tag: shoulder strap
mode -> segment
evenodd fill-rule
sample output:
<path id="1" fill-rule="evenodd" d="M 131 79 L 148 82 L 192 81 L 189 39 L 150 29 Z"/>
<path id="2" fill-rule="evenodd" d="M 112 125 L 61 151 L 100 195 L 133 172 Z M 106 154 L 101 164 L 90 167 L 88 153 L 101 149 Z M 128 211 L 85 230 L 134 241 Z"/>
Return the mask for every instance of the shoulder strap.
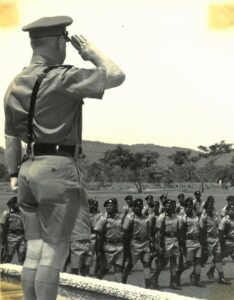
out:
<path id="1" fill-rule="evenodd" d="M 35 83 L 32 91 L 30 103 L 29 107 L 28 118 L 28 130 L 27 134 L 28 142 L 27 152 L 29 155 L 31 151 L 30 146 L 34 139 L 33 132 L 33 121 L 35 106 L 37 98 L 37 95 L 42 81 L 50 70 L 57 68 L 64 68 L 68 69 L 72 67 L 71 65 L 51 65 L 53 66 L 49 66 L 40 74 L 39 74 L 37 79 Z"/>

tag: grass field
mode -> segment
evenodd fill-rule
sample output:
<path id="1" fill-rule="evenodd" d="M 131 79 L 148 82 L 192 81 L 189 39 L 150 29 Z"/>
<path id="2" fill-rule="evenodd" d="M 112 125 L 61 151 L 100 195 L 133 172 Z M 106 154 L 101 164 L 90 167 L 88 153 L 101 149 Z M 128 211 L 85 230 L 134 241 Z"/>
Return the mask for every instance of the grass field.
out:
<path id="1" fill-rule="evenodd" d="M 216 283 L 217 282 L 208 281 L 206 277 L 206 273 L 209 267 L 210 261 L 202 270 L 201 279 L 207 284 L 206 288 L 198 288 L 191 286 L 189 278 L 190 270 L 184 272 L 182 278 L 182 290 L 177 292 L 176 293 L 181 295 L 203 299 L 216 300 L 222 299 L 223 300 L 234 300 L 234 263 L 231 258 L 225 259 L 224 272 L 227 278 L 229 278 L 232 282 L 232 286 L 222 286 Z M 124 203 L 124 197 L 128 194 L 132 194 L 134 198 L 141 197 L 143 200 L 147 194 L 152 194 L 156 199 L 164 192 L 160 190 L 149 191 L 141 194 L 138 194 L 132 190 L 125 190 L 121 187 L 120 189 L 97 191 L 93 190 L 87 191 L 88 197 L 97 199 L 99 202 L 99 207 L 101 211 L 104 211 L 103 204 L 105 200 L 112 197 L 117 197 L 120 209 Z M 234 194 L 233 190 L 212 189 L 210 188 L 202 194 L 202 199 L 206 199 L 209 195 L 213 195 L 215 198 L 215 205 L 218 212 L 226 203 L 226 199 L 227 195 Z M 129 277 L 128 283 L 141 287 L 144 287 L 144 277 L 142 267 L 139 262 L 134 268 L 131 275 Z M 7 200 L 15 194 L 10 191 L 9 184 L 0 183 L 0 214 L 5 209 Z M 168 288 L 169 282 L 169 272 L 167 267 L 161 274 L 159 279 L 159 283 L 162 291 L 173 292 Z M 169 198 L 176 199 L 178 194 L 185 191 L 175 191 L 167 191 Z M 185 196 L 193 196 L 193 190 L 185 192 Z M 110 274 L 104 278 L 108 280 L 113 280 L 113 274 Z"/>

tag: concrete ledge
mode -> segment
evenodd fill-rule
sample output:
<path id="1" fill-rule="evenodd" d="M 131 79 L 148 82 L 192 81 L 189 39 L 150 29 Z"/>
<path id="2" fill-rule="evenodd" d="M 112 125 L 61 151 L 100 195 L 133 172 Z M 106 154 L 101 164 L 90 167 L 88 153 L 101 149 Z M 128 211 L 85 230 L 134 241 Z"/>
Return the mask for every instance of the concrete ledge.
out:
<path id="1" fill-rule="evenodd" d="M 100 280 L 95 278 L 78 276 L 66 273 L 60 273 L 60 287 L 76 288 L 83 291 L 101 294 L 108 295 L 122 299 L 137 300 L 147 299 L 148 300 L 184 300 L 199 299 L 197 298 L 187 297 L 179 295 L 172 293 L 150 290 L 139 287 L 133 285 L 117 283 L 112 281 Z M 11 264 L 0 264 L 0 274 L 19 278 L 22 270 L 22 266 Z M 198 300 L 203 300 L 202 298 Z"/>

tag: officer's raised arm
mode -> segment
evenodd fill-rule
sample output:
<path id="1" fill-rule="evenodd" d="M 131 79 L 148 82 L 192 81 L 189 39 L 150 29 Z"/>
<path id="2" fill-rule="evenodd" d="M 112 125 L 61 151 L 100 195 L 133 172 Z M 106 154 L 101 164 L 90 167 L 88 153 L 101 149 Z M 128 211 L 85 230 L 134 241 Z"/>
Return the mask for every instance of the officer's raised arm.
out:
<path id="1" fill-rule="evenodd" d="M 102 67 L 106 72 L 106 78 L 105 89 L 109 89 L 121 85 L 125 79 L 125 75 L 118 65 L 110 59 L 99 50 L 89 41 L 85 38 L 82 36 L 75 35 L 71 36 L 71 43 L 74 47 L 79 53 L 83 59 L 91 62 L 97 67 Z"/>

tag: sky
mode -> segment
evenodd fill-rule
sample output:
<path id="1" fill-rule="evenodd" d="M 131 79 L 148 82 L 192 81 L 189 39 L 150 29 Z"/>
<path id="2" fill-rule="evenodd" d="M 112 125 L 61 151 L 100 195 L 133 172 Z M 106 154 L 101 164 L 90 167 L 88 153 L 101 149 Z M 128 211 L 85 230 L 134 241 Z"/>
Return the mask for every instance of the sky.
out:
<path id="1" fill-rule="evenodd" d="M 67 28 L 70 34 L 82 34 L 119 65 L 126 74 L 126 80 L 120 87 L 106 91 L 103 100 L 85 99 L 83 127 L 83 139 L 108 143 L 135 144 L 153 144 L 170 147 L 174 146 L 195 149 L 200 145 L 209 145 L 224 140 L 228 143 L 234 143 L 233 125 L 234 97 L 234 1 L 215 0 L 53 0 L 0 0 L 0 38 L 1 42 L 0 53 L 1 58 L 0 87 L 0 146 L 4 146 L 4 120 L 3 101 L 5 92 L 9 83 L 30 61 L 32 53 L 27 33 L 22 32 L 21 27 L 44 16 L 67 15 L 73 18 L 73 24 Z M 83 61 L 73 47 L 68 44 L 66 63 L 81 67 L 92 67 L 91 63 Z"/>

